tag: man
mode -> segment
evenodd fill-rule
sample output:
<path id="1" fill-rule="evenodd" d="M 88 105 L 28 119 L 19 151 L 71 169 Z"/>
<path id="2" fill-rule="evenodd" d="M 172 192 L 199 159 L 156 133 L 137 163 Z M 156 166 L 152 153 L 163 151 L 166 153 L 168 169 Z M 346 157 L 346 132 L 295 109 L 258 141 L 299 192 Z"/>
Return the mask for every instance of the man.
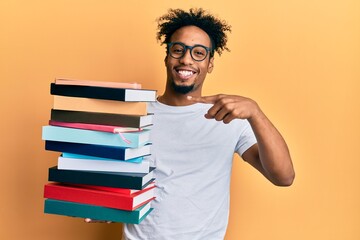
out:
<path id="1" fill-rule="evenodd" d="M 218 240 L 223 239 L 227 228 L 229 209 L 230 178 L 233 154 L 237 153 L 275 185 L 288 186 L 292 184 L 294 177 L 293 166 L 286 143 L 280 134 L 260 109 L 256 102 L 248 98 L 228 95 L 202 96 L 202 89 L 207 73 L 211 73 L 214 67 L 214 53 L 226 50 L 227 37 L 225 32 L 230 31 L 230 26 L 201 9 L 192 9 L 188 12 L 178 9 L 173 9 L 159 19 L 157 38 L 167 47 L 165 62 L 167 77 L 165 92 L 158 97 L 158 101 L 149 105 L 149 111 L 154 113 L 154 124 L 152 132 L 153 151 L 149 161 L 157 168 L 155 174 L 157 185 L 156 198 L 153 202 L 154 211 L 147 216 L 139 225 L 124 224 L 124 239 L 129 240 L 149 239 L 160 240 Z"/>
<path id="2" fill-rule="evenodd" d="M 229 188 L 233 154 L 237 153 L 275 185 L 288 186 L 292 184 L 295 175 L 288 149 L 284 139 L 260 109 L 256 102 L 248 98 L 221 94 L 214 96 L 202 96 L 202 86 L 207 74 L 212 72 L 214 65 L 214 52 L 221 54 L 223 50 L 228 50 L 226 46 L 227 39 L 226 32 L 231 30 L 226 23 L 200 9 L 192 9 L 188 12 L 177 9 L 170 11 L 159 19 L 158 40 L 162 39 L 167 48 L 165 63 L 167 71 L 167 80 L 164 94 L 158 97 L 158 101 L 149 105 L 149 111 L 154 113 L 154 125 L 152 131 L 152 155 L 148 158 L 156 168 L 155 173 L 157 187 L 156 198 L 152 203 L 154 210 L 138 225 L 124 224 L 124 239 L 134 240 L 144 239 L 169 240 L 173 239 L 180 240 L 214 240 L 223 239 L 226 231 L 229 209 Z"/>

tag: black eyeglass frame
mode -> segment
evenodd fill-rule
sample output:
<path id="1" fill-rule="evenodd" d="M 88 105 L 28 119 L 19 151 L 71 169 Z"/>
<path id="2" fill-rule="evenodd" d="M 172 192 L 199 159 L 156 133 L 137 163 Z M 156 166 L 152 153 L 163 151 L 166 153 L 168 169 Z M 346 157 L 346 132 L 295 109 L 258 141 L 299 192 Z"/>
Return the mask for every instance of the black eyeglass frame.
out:
<path id="1" fill-rule="evenodd" d="M 181 59 L 186 53 L 188 48 L 190 50 L 190 54 L 193 60 L 199 62 L 204 61 L 210 53 L 210 56 L 214 55 L 213 54 L 212 49 L 208 47 L 204 46 L 200 44 L 197 44 L 193 46 L 189 46 L 184 44 L 185 43 L 179 42 L 168 42 L 170 43 L 166 43 L 167 47 L 167 54 L 169 54 L 172 58 L 177 59 Z M 203 59 L 199 60 L 198 60 L 193 57 L 192 50 L 197 47 L 201 47 L 205 49 L 206 50 L 206 54 Z M 170 49 L 174 44 L 178 44 L 181 45 L 184 49 L 184 50 L 183 54 L 179 57 L 175 57 L 171 54 Z"/>

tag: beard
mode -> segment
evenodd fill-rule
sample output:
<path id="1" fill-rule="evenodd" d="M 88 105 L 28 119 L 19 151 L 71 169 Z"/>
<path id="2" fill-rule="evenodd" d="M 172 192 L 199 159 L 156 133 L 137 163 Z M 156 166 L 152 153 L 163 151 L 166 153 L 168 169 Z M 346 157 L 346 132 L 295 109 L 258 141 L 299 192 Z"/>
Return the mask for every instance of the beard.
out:
<path id="1" fill-rule="evenodd" d="M 191 85 L 187 86 L 184 86 L 176 85 L 173 80 L 171 83 L 171 85 L 173 89 L 176 93 L 185 94 L 187 94 L 193 91 L 194 89 L 195 91 L 195 83 Z"/>

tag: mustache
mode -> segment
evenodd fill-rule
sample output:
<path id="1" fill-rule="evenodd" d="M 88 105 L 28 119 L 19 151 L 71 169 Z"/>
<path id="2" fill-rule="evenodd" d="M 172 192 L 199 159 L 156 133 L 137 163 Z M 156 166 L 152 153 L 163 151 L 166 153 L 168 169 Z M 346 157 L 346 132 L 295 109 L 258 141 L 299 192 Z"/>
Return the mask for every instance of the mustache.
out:
<path id="1" fill-rule="evenodd" d="M 174 69 L 178 71 L 179 70 L 189 70 L 194 72 L 198 72 L 198 68 L 197 70 L 195 67 L 182 64 L 181 65 L 175 66 Z"/>

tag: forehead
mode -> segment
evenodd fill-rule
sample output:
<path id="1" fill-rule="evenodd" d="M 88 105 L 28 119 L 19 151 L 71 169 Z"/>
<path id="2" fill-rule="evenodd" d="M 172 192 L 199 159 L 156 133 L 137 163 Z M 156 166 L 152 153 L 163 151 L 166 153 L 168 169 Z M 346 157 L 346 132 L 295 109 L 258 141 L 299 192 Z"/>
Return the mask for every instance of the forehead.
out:
<path id="1" fill-rule="evenodd" d="M 193 46 L 191 45 L 199 44 L 210 47 L 210 38 L 207 33 L 200 28 L 195 26 L 185 26 L 180 28 L 174 32 L 170 39 L 171 42 L 181 42 L 187 45 Z"/>

